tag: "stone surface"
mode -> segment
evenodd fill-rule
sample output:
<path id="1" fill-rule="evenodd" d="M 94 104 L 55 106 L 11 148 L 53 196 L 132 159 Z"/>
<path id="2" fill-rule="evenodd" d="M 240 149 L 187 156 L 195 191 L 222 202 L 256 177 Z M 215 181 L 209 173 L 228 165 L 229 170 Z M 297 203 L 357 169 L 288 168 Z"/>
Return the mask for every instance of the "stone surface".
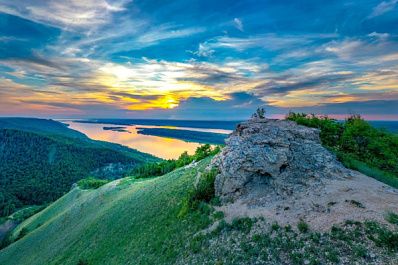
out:
<path id="1" fill-rule="evenodd" d="M 320 184 L 320 178 L 350 177 L 350 171 L 344 168 L 328 150 L 322 147 L 318 129 L 310 128 L 299 125 L 292 121 L 283 120 L 253 119 L 246 122 L 238 124 L 235 130 L 226 141 L 227 145 L 220 154 L 213 159 L 212 164 L 219 168 L 220 172 L 215 181 L 216 194 L 223 201 L 234 201 L 239 198 L 247 196 L 265 196 L 280 197 L 293 196 L 295 192 L 302 191 L 311 186 L 316 186 Z"/>

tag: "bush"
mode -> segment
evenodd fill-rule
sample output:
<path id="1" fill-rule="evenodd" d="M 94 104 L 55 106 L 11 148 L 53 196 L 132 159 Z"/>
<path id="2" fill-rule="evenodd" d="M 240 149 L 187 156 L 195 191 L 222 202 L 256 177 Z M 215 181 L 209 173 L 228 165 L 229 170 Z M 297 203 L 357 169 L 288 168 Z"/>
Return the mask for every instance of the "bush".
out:
<path id="1" fill-rule="evenodd" d="M 90 177 L 89 178 L 83 179 L 77 182 L 78 186 L 82 189 L 97 189 L 102 186 L 110 182 L 109 180 L 103 180 L 97 179 Z"/>
<path id="2" fill-rule="evenodd" d="M 300 221 L 298 224 L 298 230 L 302 233 L 307 233 L 309 230 L 309 226 L 305 221 L 301 220 Z"/>
<path id="3" fill-rule="evenodd" d="M 21 239 L 26 236 L 29 232 L 29 229 L 25 227 L 23 227 L 18 235 L 18 238 L 17 236 L 16 241 L 20 240 Z"/>
<path id="4" fill-rule="evenodd" d="M 189 212 L 197 210 L 200 204 L 204 202 L 209 204 L 215 197 L 215 189 L 214 185 L 215 179 L 219 170 L 213 169 L 209 171 L 202 174 L 196 187 L 188 191 L 187 195 L 183 198 L 183 206 L 178 216 L 182 216 Z"/>
<path id="5" fill-rule="evenodd" d="M 398 214 L 395 213 L 391 211 L 388 211 L 386 215 L 385 219 L 392 224 L 398 224 Z"/>
<path id="6" fill-rule="evenodd" d="M 383 227 L 374 222 L 365 222 L 366 232 L 368 234 L 368 238 L 373 241 L 375 242 L 376 246 L 381 247 L 386 247 L 391 251 L 397 251 L 398 249 L 398 233 L 395 233 L 391 231 L 385 227 Z"/>

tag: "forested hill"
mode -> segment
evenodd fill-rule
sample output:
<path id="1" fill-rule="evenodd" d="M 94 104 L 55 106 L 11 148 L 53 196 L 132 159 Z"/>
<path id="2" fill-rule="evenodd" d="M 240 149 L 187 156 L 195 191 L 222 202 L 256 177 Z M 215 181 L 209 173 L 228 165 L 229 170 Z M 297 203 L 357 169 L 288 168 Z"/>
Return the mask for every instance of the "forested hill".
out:
<path id="1" fill-rule="evenodd" d="M 54 201 L 70 190 L 72 184 L 83 178 L 93 175 L 98 178 L 108 178 L 123 177 L 126 172 L 136 165 L 153 161 L 158 161 L 159 159 L 150 155 L 120 145 L 83 138 L 75 138 L 54 134 L 47 134 L 21 130 L 5 129 L 0 129 L 0 216 L 6 216 L 12 213 L 17 209 L 26 205 L 43 204 Z"/>
<path id="2" fill-rule="evenodd" d="M 86 135 L 78 131 L 74 130 L 68 128 L 66 124 L 52 120 L 45 119 L 31 118 L 0 118 L 0 129 L 12 129 L 32 131 L 42 133 L 55 134 L 70 137 L 82 139 L 90 139 Z"/>

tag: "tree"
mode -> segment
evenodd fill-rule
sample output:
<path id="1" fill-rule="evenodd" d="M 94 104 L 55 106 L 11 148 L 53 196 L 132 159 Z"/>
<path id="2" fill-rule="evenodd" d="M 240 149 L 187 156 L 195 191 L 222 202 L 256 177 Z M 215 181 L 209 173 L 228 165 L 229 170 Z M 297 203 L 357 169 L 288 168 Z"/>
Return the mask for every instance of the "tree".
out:
<path id="1" fill-rule="evenodd" d="M 29 229 L 25 227 L 23 227 L 18 235 L 18 238 L 17 236 L 16 241 L 21 239 L 26 236 L 29 232 Z"/>
<path id="2" fill-rule="evenodd" d="M 12 243 L 12 231 L 10 230 L 8 231 L 7 231 L 2 240 L 0 244 L 0 249 L 2 249 L 6 247 Z"/>
<path id="3" fill-rule="evenodd" d="M 265 119 L 265 114 L 266 112 L 264 108 L 259 108 L 255 111 L 257 112 L 253 114 L 252 117 L 252 118 L 256 118 Z"/>

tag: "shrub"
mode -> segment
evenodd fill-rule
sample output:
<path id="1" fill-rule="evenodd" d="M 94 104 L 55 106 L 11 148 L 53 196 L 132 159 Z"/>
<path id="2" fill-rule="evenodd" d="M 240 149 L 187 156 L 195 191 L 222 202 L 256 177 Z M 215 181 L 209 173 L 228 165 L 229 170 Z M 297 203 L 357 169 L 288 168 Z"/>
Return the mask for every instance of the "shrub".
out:
<path id="1" fill-rule="evenodd" d="M 249 233 L 252 227 L 254 222 L 253 221 L 251 218 L 246 217 L 244 218 L 236 218 L 232 220 L 231 227 L 232 229 L 241 231 L 245 233 Z"/>
<path id="2" fill-rule="evenodd" d="M 398 214 L 395 213 L 391 211 L 388 211 L 386 214 L 386 215 L 385 219 L 389 222 L 393 224 L 398 224 Z"/>
<path id="3" fill-rule="evenodd" d="M 89 263 L 87 259 L 79 259 L 78 263 L 76 264 L 79 265 L 89 265 Z"/>
<path id="4" fill-rule="evenodd" d="M 274 222 L 273 224 L 272 222 L 271 229 L 272 231 L 276 231 L 280 229 L 280 225 L 276 222 Z"/>
<path id="5" fill-rule="evenodd" d="M 78 186 L 82 189 L 97 189 L 102 186 L 110 182 L 109 180 L 103 180 L 97 179 L 90 177 L 89 178 L 83 179 L 77 182 Z"/>
<path id="6" fill-rule="evenodd" d="M 365 222 L 366 232 L 368 234 L 368 238 L 373 241 L 375 242 L 376 246 L 381 247 L 386 247 L 391 251 L 397 251 L 398 249 L 398 233 L 395 233 L 391 231 L 387 228 L 381 226 L 374 222 Z"/>
<path id="7" fill-rule="evenodd" d="M 257 108 L 256 113 L 255 112 L 252 116 L 252 118 L 256 118 L 265 119 L 265 114 L 266 112 L 264 108 Z"/>
<path id="8" fill-rule="evenodd" d="M 23 227 L 17 237 L 16 240 L 17 241 L 21 239 L 26 236 L 29 232 L 29 229 L 25 227 Z"/>
<path id="9" fill-rule="evenodd" d="M 301 233 L 307 233 L 309 230 L 309 226 L 305 221 L 301 220 L 300 221 L 298 224 L 298 228 Z"/>
<path id="10" fill-rule="evenodd" d="M 183 198 L 183 206 L 178 216 L 182 216 L 189 212 L 197 210 L 201 202 L 210 203 L 211 200 L 215 198 L 215 189 L 214 185 L 215 179 L 219 170 L 213 169 L 209 171 L 202 174 L 196 187 L 188 191 L 187 195 Z"/>

